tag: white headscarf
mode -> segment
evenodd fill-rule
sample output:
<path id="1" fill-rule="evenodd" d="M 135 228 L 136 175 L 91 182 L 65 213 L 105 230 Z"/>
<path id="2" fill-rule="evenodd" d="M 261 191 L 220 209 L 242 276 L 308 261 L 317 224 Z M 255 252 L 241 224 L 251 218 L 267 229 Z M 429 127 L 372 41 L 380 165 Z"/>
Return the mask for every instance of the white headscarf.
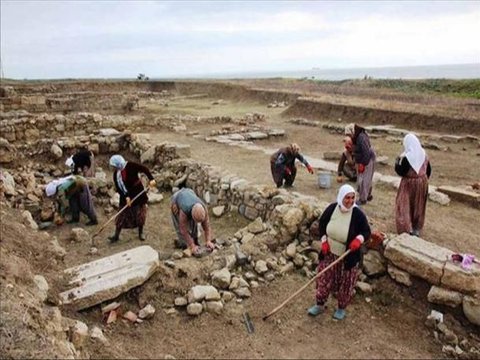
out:
<path id="1" fill-rule="evenodd" d="M 72 176 L 71 175 L 66 177 L 54 180 L 53 180 L 46 185 L 45 191 L 47 196 L 50 197 L 56 194 L 58 186 L 59 186 L 64 183 L 68 180 L 74 176 Z"/>
<path id="2" fill-rule="evenodd" d="M 113 155 L 110 159 L 109 164 L 114 167 L 118 170 L 123 170 L 125 167 L 127 162 L 121 155 L 115 154 L 117 155 Z"/>
<path id="3" fill-rule="evenodd" d="M 348 209 L 343 205 L 343 201 L 345 196 L 350 193 L 354 193 L 355 195 L 355 190 L 351 185 L 347 184 L 341 186 L 338 192 L 337 198 L 337 202 L 340 207 L 343 211 L 350 211 L 356 206 L 355 201 L 352 207 Z"/>
<path id="4" fill-rule="evenodd" d="M 405 156 L 413 169 L 418 174 L 426 158 L 425 150 L 423 149 L 419 140 L 413 133 L 409 133 L 404 137 L 403 144 L 404 148 L 404 152 L 401 156 Z"/>
<path id="5" fill-rule="evenodd" d="M 73 168 L 74 166 L 73 156 L 71 156 L 65 161 L 65 165 L 69 168 Z"/>
<path id="6" fill-rule="evenodd" d="M 345 135 L 349 136 L 353 136 L 355 131 L 355 124 L 353 123 L 351 123 L 345 126 Z"/>

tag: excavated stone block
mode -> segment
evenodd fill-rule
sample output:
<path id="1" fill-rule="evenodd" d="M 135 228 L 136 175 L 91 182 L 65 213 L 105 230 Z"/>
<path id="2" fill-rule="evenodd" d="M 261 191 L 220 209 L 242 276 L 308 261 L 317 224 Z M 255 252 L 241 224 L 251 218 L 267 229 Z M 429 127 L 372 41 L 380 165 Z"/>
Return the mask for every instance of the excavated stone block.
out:
<path id="1" fill-rule="evenodd" d="M 448 289 L 440 287 L 433 285 L 430 290 L 427 296 L 428 301 L 432 303 L 441 304 L 446 305 L 451 307 L 455 307 L 461 304 L 463 296 L 461 293 Z"/>
<path id="2" fill-rule="evenodd" d="M 461 202 L 468 203 L 475 207 L 480 208 L 480 194 L 462 187 L 448 186 L 441 186 L 436 189 L 440 192 L 447 194 L 451 198 Z"/>
<path id="3" fill-rule="evenodd" d="M 455 263 L 448 261 L 447 262 L 444 269 L 444 273 L 440 283 L 444 286 L 464 293 L 480 292 L 480 265 L 473 263 L 471 269 L 465 270 L 461 267 L 459 263 Z"/>
<path id="4" fill-rule="evenodd" d="M 387 270 L 392 279 L 399 283 L 400 283 L 406 286 L 411 286 L 412 284 L 411 278 L 409 273 L 398 268 L 390 264 L 388 264 Z"/>
<path id="5" fill-rule="evenodd" d="M 463 311 L 465 315 L 470 322 L 479 326 L 480 326 L 480 297 L 466 296 L 463 299 L 462 307 L 463 305 Z"/>
<path id="6" fill-rule="evenodd" d="M 81 310 L 108 300 L 114 299 L 119 295 L 145 282 L 157 269 L 159 265 L 159 259 L 158 252 L 149 246 L 142 246 L 125 251 L 65 270 L 65 275 L 71 277 L 70 284 L 72 288 L 60 294 L 63 304 L 68 305 L 77 310 Z"/>
<path id="7" fill-rule="evenodd" d="M 221 296 L 218 291 L 214 286 L 208 285 L 196 285 L 190 289 L 187 295 L 188 301 L 189 304 L 201 302 L 202 300 L 213 301 L 221 300 Z"/>
<path id="8" fill-rule="evenodd" d="M 384 252 L 384 256 L 399 268 L 404 270 L 411 274 L 421 278 L 432 284 L 439 285 L 442 277 L 444 267 L 447 259 L 451 256 L 452 252 L 449 250 L 432 243 L 426 241 L 417 237 L 404 233 L 389 241 Z"/>
<path id="9" fill-rule="evenodd" d="M 365 273 L 369 276 L 374 276 L 384 274 L 387 270 L 387 265 L 385 259 L 380 252 L 372 249 L 371 249 L 364 255 L 363 264 L 363 269 Z"/>

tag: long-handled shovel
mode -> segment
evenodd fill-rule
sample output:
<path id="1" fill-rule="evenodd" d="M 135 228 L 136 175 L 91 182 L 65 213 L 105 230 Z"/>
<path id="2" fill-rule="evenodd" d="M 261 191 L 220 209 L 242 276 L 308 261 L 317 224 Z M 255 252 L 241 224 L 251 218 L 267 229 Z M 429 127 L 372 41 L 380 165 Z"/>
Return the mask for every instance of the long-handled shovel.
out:
<path id="1" fill-rule="evenodd" d="M 129 207 L 128 204 L 127 204 L 113 216 L 102 225 L 99 230 L 98 230 L 93 234 L 91 238 L 92 240 L 91 245 L 94 246 L 95 244 L 94 239 L 105 229 L 107 225 L 117 218 L 121 213 Z M 132 199 L 131 203 L 133 204 L 135 200 L 141 196 L 143 194 L 148 191 L 149 187 L 146 187 L 138 194 Z"/>
<path id="2" fill-rule="evenodd" d="M 317 274 L 298 290 L 278 306 L 269 313 L 263 317 L 263 320 L 265 320 L 276 313 L 281 309 L 291 300 L 299 294 L 318 278 L 325 273 L 325 272 L 338 263 L 350 253 L 350 250 L 348 250 L 337 259 L 320 272 Z"/>

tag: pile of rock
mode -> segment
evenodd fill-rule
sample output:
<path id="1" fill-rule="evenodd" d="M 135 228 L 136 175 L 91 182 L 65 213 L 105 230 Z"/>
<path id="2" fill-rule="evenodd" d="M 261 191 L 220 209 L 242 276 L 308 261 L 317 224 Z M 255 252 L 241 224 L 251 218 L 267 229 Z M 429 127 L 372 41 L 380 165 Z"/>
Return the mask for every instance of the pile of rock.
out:
<path id="1" fill-rule="evenodd" d="M 443 314 L 433 311 L 431 312 L 424 324 L 429 328 L 433 330 L 433 334 L 435 341 L 442 345 L 442 352 L 451 358 L 466 359 L 478 359 L 480 356 L 480 349 L 473 346 L 467 338 L 461 338 L 451 329 L 444 323 Z"/>
<path id="2" fill-rule="evenodd" d="M 278 101 L 280 102 L 274 101 L 267 105 L 268 108 L 283 108 L 288 106 L 288 102 L 284 101 Z"/>

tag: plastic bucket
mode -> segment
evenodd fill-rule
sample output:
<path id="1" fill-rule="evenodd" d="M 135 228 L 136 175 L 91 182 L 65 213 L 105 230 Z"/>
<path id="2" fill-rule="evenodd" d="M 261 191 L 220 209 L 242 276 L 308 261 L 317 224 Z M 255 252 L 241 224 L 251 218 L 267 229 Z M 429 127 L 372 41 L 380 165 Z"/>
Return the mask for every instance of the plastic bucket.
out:
<path id="1" fill-rule="evenodd" d="M 318 185 L 320 188 L 324 188 L 326 189 L 331 187 L 331 173 L 326 171 L 321 171 L 317 173 L 318 177 Z"/>

